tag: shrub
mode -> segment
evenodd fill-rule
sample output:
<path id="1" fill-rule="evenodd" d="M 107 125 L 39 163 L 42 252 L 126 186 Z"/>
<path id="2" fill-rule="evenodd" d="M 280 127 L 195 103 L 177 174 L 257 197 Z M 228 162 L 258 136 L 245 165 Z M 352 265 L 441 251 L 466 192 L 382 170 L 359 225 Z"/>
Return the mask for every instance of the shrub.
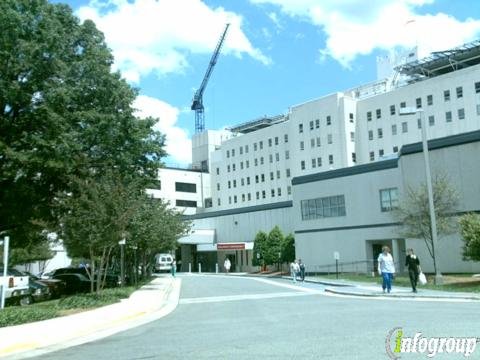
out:
<path id="1" fill-rule="evenodd" d="M 0 327 L 10 326 L 15 325 L 31 322 L 44 320 L 56 317 L 58 312 L 53 308 L 36 307 L 32 306 L 26 307 L 20 307 L 16 306 L 14 307 L 7 307 L 0 311 Z"/>

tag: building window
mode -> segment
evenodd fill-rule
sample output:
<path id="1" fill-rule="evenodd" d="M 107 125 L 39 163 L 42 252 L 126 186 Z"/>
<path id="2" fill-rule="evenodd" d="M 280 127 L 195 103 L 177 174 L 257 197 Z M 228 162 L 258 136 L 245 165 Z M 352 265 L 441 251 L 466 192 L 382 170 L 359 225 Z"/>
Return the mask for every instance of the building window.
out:
<path id="1" fill-rule="evenodd" d="M 280 161 L 280 157 L 279 153 L 275 153 L 275 158 L 277 162 Z"/>
<path id="2" fill-rule="evenodd" d="M 197 206 L 197 202 L 195 201 L 186 200 L 182 200 L 176 199 L 176 203 L 175 201 L 176 206 L 181 207 L 191 207 L 196 208 Z"/>
<path id="3" fill-rule="evenodd" d="M 355 133 L 354 132 L 350 132 L 350 140 L 351 142 L 355 142 Z"/>
<path id="4" fill-rule="evenodd" d="M 249 160 L 246 160 L 246 164 L 245 162 L 246 165 L 246 168 L 249 168 Z"/>
<path id="5" fill-rule="evenodd" d="M 373 130 L 369 130 L 368 133 L 368 138 L 369 140 L 373 140 Z"/>
<path id="6" fill-rule="evenodd" d="M 369 153 L 369 157 L 370 161 L 374 161 L 375 160 L 375 156 L 373 151 L 370 151 Z"/>
<path id="7" fill-rule="evenodd" d="M 333 138 L 332 134 L 328 134 L 327 136 L 327 140 L 328 144 L 332 144 L 333 142 Z"/>
<path id="8" fill-rule="evenodd" d="M 228 150 L 227 149 L 226 154 L 227 158 L 231 157 L 230 156 L 230 151 Z"/>
<path id="9" fill-rule="evenodd" d="M 232 164 L 232 171 L 235 171 L 236 169 L 236 164 L 234 164 L 236 163 Z"/>
<path id="10" fill-rule="evenodd" d="M 461 87 L 457 87 L 456 90 L 456 94 L 457 98 L 462 98 L 463 96 L 463 88 Z"/>
<path id="11" fill-rule="evenodd" d="M 235 179 L 234 181 L 233 179 L 233 187 L 236 188 L 236 184 L 237 184 Z"/>
<path id="12" fill-rule="evenodd" d="M 445 90 L 444 93 L 444 101 L 450 101 L 450 90 Z"/>
<path id="13" fill-rule="evenodd" d="M 272 163 L 273 163 L 273 154 L 269 154 L 269 162 Z"/>
<path id="14" fill-rule="evenodd" d="M 320 121 L 321 120 L 317 119 L 315 121 L 315 128 L 317 128 L 317 130 L 320 126 Z"/>
<path id="15" fill-rule="evenodd" d="M 247 145 L 245 145 L 245 153 L 248 153 L 249 151 L 249 146 Z"/>
<path id="16" fill-rule="evenodd" d="M 406 108 L 406 102 L 401 102 L 400 104 L 400 108 Z"/>
<path id="17" fill-rule="evenodd" d="M 219 197 L 217 200 L 217 205 L 220 206 L 221 206 L 221 200 Z"/>
<path id="18" fill-rule="evenodd" d="M 349 122 L 352 123 L 354 122 L 354 114 L 353 113 L 349 113 Z"/>
<path id="19" fill-rule="evenodd" d="M 279 143 L 279 138 L 277 137 L 275 137 L 275 145 L 278 145 Z"/>
<path id="20" fill-rule="evenodd" d="M 398 153 L 398 146 L 394 146 L 393 148 L 393 152 L 396 153 Z"/>
<path id="21" fill-rule="evenodd" d="M 220 183 L 217 183 L 217 191 L 220 191 Z"/>
<path id="22" fill-rule="evenodd" d="M 277 188 L 277 196 L 281 196 L 281 188 Z"/>
<path id="23" fill-rule="evenodd" d="M 262 198 L 265 199 L 266 198 L 266 194 L 265 190 L 262 190 Z"/>
<path id="24" fill-rule="evenodd" d="M 316 146 L 319 147 L 321 146 L 321 141 L 320 137 L 317 137 L 316 140 Z"/>
<path id="25" fill-rule="evenodd" d="M 254 151 L 257 151 L 257 143 L 252 144 L 254 145 Z"/>
<path id="26" fill-rule="evenodd" d="M 239 154 L 242 155 L 243 153 L 243 148 L 241 145 L 239 149 Z"/>
<path id="27" fill-rule="evenodd" d="M 422 99 L 420 98 L 416 98 L 416 106 L 417 110 L 418 108 L 422 108 Z"/>
<path id="28" fill-rule="evenodd" d="M 287 186 L 287 194 L 290 195 L 291 195 L 291 186 Z"/>
<path id="29" fill-rule="evenodd" d="M 287 143 L 288 143 L 288 134 L 285 134 L 284 137 L 284 142 Z"/>
<path id="30" fill-rule="evenodd" d="M 383 149 L 379 149 L 379 157 L 382 157 L 384 154 L 384 150 Z"/>
<path id="31" fill-rule="evenodd" d="M 309 124 L 310 126 L 310 130 L 313 130 L 314 128 L 314 122 L 312 121 L 311 120 Z"/>
<path id="32" fill-rule="evenodd" d="M 306 200 L 301 200 L 301 210 L 302 220 L 309 220 L 325 218 L 331 217 L 335 217 L 346 216 L 345 201 L 344 195 L 339 195 L 333 196 Z"/>
<path id="33" fill-rule="evenodd" d="M 231 186 L 231 182 L 232 181 L 228 180 L 228 187 L 230 190 Z"/>
<path id="34" fill-rule="evenodd" d="M 303 124 L 299 124 L 298 126 L 299 130 L 299 133 L 303 133 Z"/>
<path id="35" fill-rule="evenodd" d="M 230 165 L 227 165 L 227 172 L 230 172 Z"/>
<path id="36" fill-rule="evenodd" d="M 275 197 L 275 190 L 273 189 L 271 189 L 271 196 L 272 198 Z"/>
<path id="37" fill-rule="evenodd" d="M 376 109 L 376 119 L 380 119 L 381 117 L 381 109 Z"/>
<path id="38" fill-rule="evenodd" d="M 286 171 L 286 176 L 288 179 L 291 175 L 290 168 L 287 168 Z"/>
<path id="39" fill-rule="evenodd" d="M 273 142 L 272 138 L 269 138 L 268 141 L 268 146 L 271 147 L 272 147 Z"/>
<path id="40" fill-rule="evenodd" d="M 430 115 L 429 117 L 428 115 L 429 126 L 434 126 L 435 122 L 435 120 L 434 115 Z"/>
<path id="41" fill-rule="evenodd" d="M 380 199 L 381 211 L 384 212 L 392 211 L 394 209 L 398 207 L 398 189 L 396 188 L 390 188 L 388 189 L 381 189 L 380 192 Z"/>
<path id="42" fill-rule="evenodd" d="M 316 166 L 316 160 L 314 157 L 312 160 L 312 168 L 315 168 Z"/>
<path id="43" fill-rule="evenodd" d="M 311 140 L 311 148 L 315 147 L 315 140 L 313 137 Z"/>
<path id="44" fill-rule="evenodd" d="M 285 159 L 288 160 L 289 158 L 289 150 L 286 150 L 285 153 Z"/>
<path id="45" fill-rule="evenodd" d="M 270 172 L 270 180 L 274 180 L 274 172 Z"/>
<path id="46" fill-rule="evenodd" d="M 323 158 L 319 157 L 317 159 L 317 166 L 320 167 L 322 166 L 322 159 Z"/>
<path id="47" fill-rule="evenodd" d="M 231 156 L 234 157 L 235 155 L 235 149 L 232 149 L 231 152 Z"/>
<path id="48" fill-rule="evenodd" d="M 245 202 L 245 194 L 242 194 L 242 202 Z"/>
<path id="49" fill-rule="evenodd" d="M 421 129 L 422 125 L 421 118 L 418 118 L 417 121 L 417 125 L 418 129 Z"/>
<path id="50" fill-rule="evenodd" d="M 382 128 L 378 128 L 377 130 L 377 134 L 379 139 L 383 138 L 383 132 Z"/>
<path id="51" fill-rule="evenodd" d="M 216 174 L 219 175 L 220 171 L 220 170 L 217 166 L 216 170 Z"/>
<path id="52" fill-rule="evenodd" d="M 465 119 L 465 112 L 463 108 L 459 109 L 458 110 L 458 119 L 461 120 Z"/>
<path id="53" fill-rule="evenodd" d="M 256 157 L 254 160 L 254 166 L 258 166 L 258 160 Z"/>
<path id="54" fill-rule="evenodd" d="M 429 106 L 433 105 L 433 95 L 427 95 L 427 105 Z"/>
<path id="55" fill-rule="evenodd" d="M 327 127 L 329 125 L 331 125 L 331 117 L 329 114 L 326 118 L 326 123 Z"/>
<path id="56" fill-rule="evenodd" d="M 303 159 L 301 162 L 301 170 L 305 170 L 305 162 Z"/>
<path id="57" fill-rule="evenodd" d="M 392 134 L 392 135 L 396 135 L 397 133 L 397 126 L 398 125 L 394 124 L 391 126 Z"/>
<path id="58" fill-rule="evenodd" d="M 408 131 L 408 123 L 406 122 L 402 122 L 402 133 L 407 133 Z"/>
<path id="59" fill-rule="evenodd" d="M 304 150 L 304 141 L 301 141 L 300 144 L 300 150 Z"/>
<path id="60" fill-rule="evenodd" d="M 280 179 L 281 175 L 281 174 L 280 170 L 277 170 L 276 173 L 277 179 Z"/>
<path id="61" fill-rule="evenodd" d="M 237 195 L 234 195 L 233 199 L 234 203 L 237 203 Z"/>
<path id="62" fill-rule="evenodd" d="M 333 165 L 334 161 L 333 159 L 333 155 L 329 155 L 328 158 L 329 156 L 329 164 L 332 165 Z"/>
<path id="63" fill-rule="evenodd" d="M 451 122 L 452 120 L 452 113 L 451 111 L 447 111 L 445 114 L 446 122 Z"/>
<path id="64" fill-rule="evenodd" d="M 260 141 L 259 144 L 259 149 L 262 150 L 263 148 L 263 141 Z"/>
<path id="65" fill-rule="evenodd" d="M 356 163 L 356 153 L 354 152 L 351 153 L 352 162 L 355 163 Z"/>
<path id="66" fill-rule="evenodd" d="M 259 183 L 259 175 L 255 175 L 255 182 L 258 183 Z"/>
<path id="67" fill-rule="evenodd" d="M 372 113 L 373 112 L 369 111 L 367 113 L 367 121 L 371 121 L 372 119 Z"/>
<path id="68" fill-rule="evenodd" d="M 475 82 L 474 87 L 475 85 L 475 93 L 480 93 L 480 82 Z"/>
<path id="69" fill-rule="evenodd" d="M 396 111 L 395 105 L 391 105 L 390 108 L 390 113 L 391 115 L 395 115 Z"/>
<path id="70" fill-rule="evenodd" d="M 230 195 L 229 197 L 229 204 L 233 203 L 232 202 L 232 199 Z"/>
<path id="71" fill-rule="evenodd" d="M 175 191 L 179 192 L 196 193 L 196 184 L 192 183 L 175 182 Z"/>
<path id="72" fill-rule="evenodd" d="M 258 190 L 256 193 L 256 199 L 259 200 L 260 198 L 260 193 Z"/>
<path id="73" fill-rule="evenodd" d="M 262 157 L 264 156 L 260 157 L 260 165 L 263 165 L 264 163 L 264 157 Z"/>
<path id="74" fill-rule="evenodd" d="M 261 182 L 265 182 L 265 175 L 263 174 L 261 174 Z"/>
<path id="75" fill-rule="evenodd" d="M 247 181 L 246 180 L 247 185 L 250 185 L 250 177 L 247 177 L 246 179 Z"/>
<path id="76" fill-rule="evenodd" d="M 250 200 L 251 202 L 251 193 L 248 193 L 247 197 L 249 202 Z"/>
<path id="77" fill-rule="evenodd" d="M 241 178 L 241 186 L 244 186 L 245 182 L 244 184 L 244 178 Z"/>

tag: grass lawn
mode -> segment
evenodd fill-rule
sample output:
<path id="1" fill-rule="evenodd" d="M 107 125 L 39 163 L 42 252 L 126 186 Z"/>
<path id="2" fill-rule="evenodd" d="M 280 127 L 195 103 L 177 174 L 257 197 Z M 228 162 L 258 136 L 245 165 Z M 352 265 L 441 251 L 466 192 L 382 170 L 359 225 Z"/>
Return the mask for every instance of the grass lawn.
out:
<path id="1" fill-rule="evenodd" d="M 138 287 L 132 286 L 120 288 L 115 288 L 105 289 L 98 295 L 94 293 L 77 294 L 56 299 L 32 304 L 27 306 L 9 306 L 0 311 L 0 327 L 8 326 L 49 319 L 72 314 L 119 302 L 120 300 L 128 297 L 141 286 L 151 281 L 147 280 L 138 284 Z"/>
<path id="2" fill-rule="evenodd" d="M 425 285 L 418 285 L 419 288 L 437 290 L 459 292 L 467 292 L 480 293 L 480 277 L 473 278 L 470 274 L 443 274 L 444 281 L 444 285 L 436 285 L 433 283 L 434 275 L 427 275 L 427 279 L 428 283 Z M 374 283 L 381 285 L 382 281 L 381 277 L 377 276 L 374 277 L 364 274 L 342 273 L 338 275 L 339 280 Z M 410 281 L 408 276 L 395 276 L 393 284 L 395 286 L 399 286 L 410 287 Z M 336 280 L 336 274 L 325 274 L 317 277 L 332 280 Z"/>

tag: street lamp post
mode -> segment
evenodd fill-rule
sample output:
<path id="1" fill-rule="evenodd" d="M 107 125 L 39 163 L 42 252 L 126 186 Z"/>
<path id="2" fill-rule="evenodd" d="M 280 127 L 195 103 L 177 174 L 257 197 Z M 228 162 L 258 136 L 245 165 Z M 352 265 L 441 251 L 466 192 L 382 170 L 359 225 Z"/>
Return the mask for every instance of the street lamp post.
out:
<path id="1" fill-rule="evenodd" d="M 126 239 L 124 237 L 123 239 L 119 241 L 121 256 L 120 264 L 121 272 L 121 286 L 123 287 L 125 284 L 125 278 L 124 255 L 124 247 L 126 243 Z"/>
<path id="2" fill-rule="evenodd" d="M 433 197 L 433 192 L 431 176 L 428 147 L 426 126 L 423 109 L 411 108 L 405 108 L 400 110 L 400 115 L 413 115 L 418 113 L 420 116 L 420 121 L 422 137 L 422 151 L 424 155 L 425 170 L 429 207 L 432 242 L 432 249 L 433 259 L 436 271 L 435 276 L 435 284 L 439 285 L 443 283 L 443 278 L 439 268 L 436 256 L 436 251 L 438 242 L 437 235 L 437 231 L 436 218 Z"/>

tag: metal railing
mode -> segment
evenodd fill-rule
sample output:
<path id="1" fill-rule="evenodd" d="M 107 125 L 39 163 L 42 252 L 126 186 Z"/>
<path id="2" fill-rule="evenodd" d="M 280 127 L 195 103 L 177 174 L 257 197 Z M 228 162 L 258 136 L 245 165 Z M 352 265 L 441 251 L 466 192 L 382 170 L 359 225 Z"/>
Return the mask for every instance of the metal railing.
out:
<path id="1" fill-rule="evenodd" d="M 338 273 L 362 274 L 371 275 L 373 274 L 377 275 L 377 259 L 368 259 L 359 261 L 345 262 L 331 263 L 323 265 L 306 265 L 306 273 L 311 276 L 320 275 L 325 275 L 336 274 L 337 266 L 338 264 Z M 397 261 L 398 262 L 394 262 L 397 272 L 400 268 L 401 263 Z"/>

